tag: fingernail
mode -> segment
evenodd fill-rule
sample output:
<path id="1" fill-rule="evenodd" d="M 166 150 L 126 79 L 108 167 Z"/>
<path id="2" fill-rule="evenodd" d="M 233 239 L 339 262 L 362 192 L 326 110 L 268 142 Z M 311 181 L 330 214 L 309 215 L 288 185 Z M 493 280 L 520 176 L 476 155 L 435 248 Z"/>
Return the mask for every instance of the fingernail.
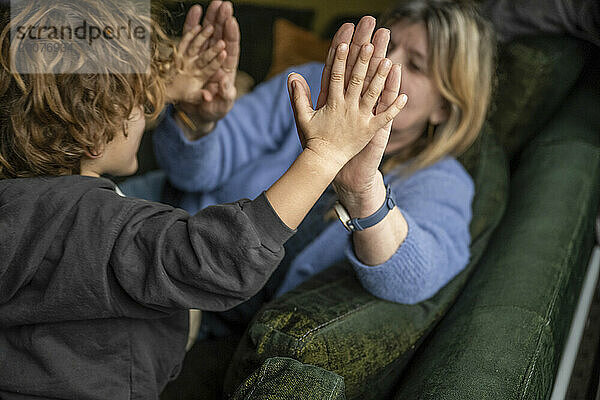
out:
<path id="1" fill-rule="evenodd" d="M 386 69 L 391 67 L 391 61 L 388 59 L 384 59 L 383 62 L 383 67 L 386 68 Z"/>
<path id="2" fill-rule="evenodd" d="M 206 26 L 205 27 L 205 31 L 211 32 L 214 28 L 214 26 L 210 24 Z"/>
<path id="3" fill-rule="evenodd" d="M 338 48 L 339 48 L 340 51 L 346 51 L 348 47 L 349 46 L 345 43 L 341 43 Z"/>
<path id="4" fill-rule="evenodd" d="M 406 104 L 408 100 L 408 96 L 405 94 L 401 94 L 401 102 L 404 104 Z"/>

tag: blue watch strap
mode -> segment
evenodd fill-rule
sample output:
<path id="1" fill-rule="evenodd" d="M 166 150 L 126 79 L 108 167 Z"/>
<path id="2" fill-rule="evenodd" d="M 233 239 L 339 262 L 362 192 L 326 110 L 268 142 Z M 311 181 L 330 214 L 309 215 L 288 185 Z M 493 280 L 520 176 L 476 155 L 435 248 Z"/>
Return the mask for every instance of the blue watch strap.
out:
<path id="1" fill-rule="evenodd" d="M 364 218 L 355 218 L 351 219 L 347 222 L 348 228 L 352 231 L 361 231 L 375 225 L 385 218 L 389 211 L 394 208 L 396 204 L 391 187 L 392 186 L 388 184 L 386 187 L 386 197 L 384 203 L 376 212 L 369 216 Z"/>

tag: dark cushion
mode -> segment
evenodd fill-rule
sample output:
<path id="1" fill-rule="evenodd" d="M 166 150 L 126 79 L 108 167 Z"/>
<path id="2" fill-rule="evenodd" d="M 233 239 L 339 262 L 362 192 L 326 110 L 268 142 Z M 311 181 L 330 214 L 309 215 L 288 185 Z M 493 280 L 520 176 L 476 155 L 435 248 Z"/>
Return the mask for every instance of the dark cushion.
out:
<path id="1" fill-rule="evenodd" d="M 239 340 L 239 335 L 198 341 L 186 354 L 181 371 L 176 379 L 168 384 L 161 394 L 160 400 L 218 400 L 222 398 L 223 382 L 227 368 L 231 360 Z"/>
<path id="2" fill-rule="evenodd" d="M 231 393 L 244 378 L 270 357 L 279 356 L 294 358 L 302 362 L 317 365 L 344 377 L 347 398 L 352 399 L 381 399 L 393 389 L 402 370 L 418 343 L 435 324 L 453 302 L 485 249 L 490 235 L 497 225 L 504 210 L 507 193 L 507 167 L 504 154 L 490 130 L 486 129 L 467 156 L 469 161 L 468 169 L 473 174 L 476 190 L 473 206 L 471 261 L 464 271 L 430 299 L 416 305 L 403 305 L 380 300 L 365 291 L 346 264 L 341 264 L 314 277 L 303 285 L 264 307 L 253 320 L 239 345 L 225 381 L 225 394 Z"/>
<path id="3" fill-rule="evenodd" d="M 396 399 L 503 399 L 549 399 L 556 371 L 595 237 L 593 228 L 600 197 L 600 89 L 589 87 L 599 72 L 597 68 L 565 101 L 559 112 L 522 153 L 515 174 L 511 177 L 510 198 L 506 213 L 474 275 L 456 303 L 416 354 L 399 386 Z"/>
<path id="4" fill-rule="evenodd" d="M 321 400 L 345 400 L 344 381 L 342 377 L 319 367 L 301 363 L 293 359 L 281 357 L 275 357 L 268 359 L 240 385 L 231 398 L 231 400 Z"/>

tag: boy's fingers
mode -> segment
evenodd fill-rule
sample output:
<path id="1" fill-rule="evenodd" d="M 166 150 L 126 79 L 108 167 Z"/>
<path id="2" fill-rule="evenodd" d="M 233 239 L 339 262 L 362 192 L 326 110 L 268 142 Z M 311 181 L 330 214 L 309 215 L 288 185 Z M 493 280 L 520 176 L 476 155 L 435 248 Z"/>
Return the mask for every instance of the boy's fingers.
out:
<path id="1" fill-rule="evenodd" d="M 348 43 L 341 43 L 336 50 L 330 75 L 328 93 L 327 101 L 332 103 L 333 105 L 344 100 L 344 82 L 345 78 L 346 62 L 348 54 Z"/>
<path id="2" fill-rule="evenodd" d="M 182 56 L 187 55 L 188 53 L 189 48 L 192 41 L 200 31 L 201 30 L 201 26 L 197 25 L 189 31 L 185 33 L 179 43 L 178 48 L 179 54 Z"/>
<path id="3" fill-rule="evenodd" d="M 206 25 L 195 37 L 191 42 L 188 48 L 187 55 L 191 57 L 199 56 L 202 47 L 208 40 L 214 32 L 214 27 L 211 25 Z"/>
<path id="4" fill-rule="evenodd" d="M 288 77 L 287 85 L 294 116 L 300 141 L 303 148 L 305 147 L 306 139 L 303 135 L 301 127 L 303 126 L 305 122 L 309 120 L 311 115 L 314 111 L 312 108 L 310 100 L 310 91 L 306 92 L 305 89 L 308 85 L 302 76 L 292 72 Z"/>
<path id="5" fill-rule="evenodd" d="M 184 35 L 198 25 L 202 16 L 202 7 L 199 5 L 193 5 L 189 10 L 186 16 L 182 32 L 182 35 Z"/>
<path id="6" fill-rule="evenodd" d="M 205 64 L 202 69 L 198 74 L 199 76 L 206 77 L 210 77 L 216 73 L 222 65 L 223 62 L 226 57 L 225 51 L 222 51 L 214 57 L 212 59 L 208 64 Z"/>
<path id="7" fill-rule="evenodd" d="M 398 95 L 400 89 L 401 81 L 401 65 L 397 64 L 394 64 L 391 69 L 386 80 L 385 85 L 377 106 L 376 115 L 386 110 L 395 100 Z"/>
<path id="8" fill-rule="evenodd" d="M 221 55 L 226 55 L 225 48 L 225 43 L 221 40 L 215 44 L 215 45 L 204 51 L 198 54 L 198 58 L 195 63 L 197 69 L 203 69 L 211 62 L 216 58 Z"/>
<path id="9" fill-rule="evenodd" d="M 347 87 L 352 69 L 358 58 L 362 46 L 371 42 L 371 37 L 377 21 L 371 16 L 363 16 L 359 22 L 354 33 L 350 47 L 347 64 L 347 71 L 345 83 L 345 87 Z"/>
<path id="10" fill-rule="evenodd" d="M 363 94 L 364 94 L 377 70 L 378 67 L 382 59 L 386 57 L 387 53 L 387 49 L 390 39 L 390 31 L 385 28 L 379 28 L 375 33 L 373 37 L 373 41 L 374 49 L 373 55 L 371 59 L 365 80 L 365 84 L 363 88 Z"/>
<path id="11" fill-rule="evenodd" d="M 327 56 L 321 79 L 321 88 L 319 96 L 317 100 L 317 109 L 322 107 L 325 103 L 328 95 L 329 79 L 335 53 L 335 51 L 340 43 L 350 43 L 354 29 L 354 25 L 351 23 L 344 23 L 338 30 L 334 36 Z"/>
<path id="12" fill-rule="evenodd" d="M 380 62 L 379 66 L 376 73 L 362 98 L 361 105 L 361 109 L 370 112 L 372 111 L 379 98 L 382 93 L 386 81 L 391 69 L 392 65 L 391 61 L 386 58 Z M 394 95 L 394 100 L 396 97 Z"/>
<path id="13" fill-rule="evenodd" d="M 406 94 L 402 94 L 396 98 L 396 99 L 387 109 L 373 118 L 372 122 L 376 128 L 380 128 L 384 126 L 393 121 L 397 114 L 403 109 L 407 102 L 408 98 Z"/>
<path id="14" fill-rule="evenodd" d="M 352 70 L 351 75 L 348 81 L 348 86 L 346 92 L 346 100 L 350 102 L 350 104 L 358 104 L 361 92 L 362 92 L 366 74 L 373 51 L 373 45 L 369 43 L 362 46 L 356 62 Z"/>

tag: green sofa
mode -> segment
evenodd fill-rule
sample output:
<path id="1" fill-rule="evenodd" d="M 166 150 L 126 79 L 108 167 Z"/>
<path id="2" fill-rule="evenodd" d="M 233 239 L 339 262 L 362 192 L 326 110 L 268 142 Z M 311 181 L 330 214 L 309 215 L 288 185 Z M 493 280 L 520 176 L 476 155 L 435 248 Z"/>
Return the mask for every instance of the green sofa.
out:
<path id="1" fill-rule="evenodd" d="M 246 329 L 235 336 L 198 343 L 187 356 L 181 376 L 167 387 L 162 399 L 205 399 L 218 398 L 249 399 L 548 399 L 595 237 L 593 228 L 600 198 L 600 89 L 595 86 L 600 75 L 597 51 L 583 42 L 563 37 L 530 37 L 521 39 L 500 48 L 497 86 L 490 114 L 478 141 L 459 159 L 475 180 L 476 192 L 473 204 L 471 259 L 465 270 L 432 298 L 415 305 L 395 304 L 375 298 L 363 290 L 347 265 L 341 264 L 328 269 L 291 292 L 265 305 Z"/>

